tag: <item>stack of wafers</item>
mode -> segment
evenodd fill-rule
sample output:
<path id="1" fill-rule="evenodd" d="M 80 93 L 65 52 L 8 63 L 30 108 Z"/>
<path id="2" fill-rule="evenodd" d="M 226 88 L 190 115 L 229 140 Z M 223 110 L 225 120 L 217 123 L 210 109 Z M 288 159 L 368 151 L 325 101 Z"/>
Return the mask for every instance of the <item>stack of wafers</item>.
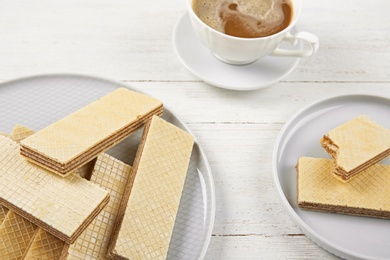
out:
<path id="1" fill-rule="evenodd" d="M 158 117 L 162 112 L 161 102 L 141 94 L 124 89 L 118 89 L 97 101 L 60 120 L 37 133 L 21 125 L 16 125 L 10 134 L 0 134 L 0 257 L 6 259 L 106 259 L 113 258 L 131 259 L 148 257 L 157 258 L 166 258 L 176 216 L 178 209 L 194 141 L 192 136 L 173 125 Z M 134 164 L 134 168 L 104 153 L 108 149 L 137 129 L 145 124 L 144 133 Z"/>
<path id="2" fill-rule="evenodd" d="M 390 183 L 390 166 L 377 163 L 386 158 L 390 153 L 390 130 L 364 115 L 360 115 L 333 129 L 321 139 L 321 144 L 333 159 L 303 157 L 298 159 L 297 170 L 298 174 L 297 185 L 297 194 L 298 206 L 304 209 L 381 218 L 390 218 L 390 191 L 388 187 Z"/>

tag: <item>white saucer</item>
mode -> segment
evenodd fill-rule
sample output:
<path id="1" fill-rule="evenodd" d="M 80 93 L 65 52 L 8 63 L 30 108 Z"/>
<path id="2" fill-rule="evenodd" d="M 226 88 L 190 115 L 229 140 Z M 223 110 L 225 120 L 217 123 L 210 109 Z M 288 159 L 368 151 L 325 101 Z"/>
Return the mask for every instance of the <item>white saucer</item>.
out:
<path id="1" fill-rule="evenodd" d="M 248 65 L 229 65 L 218 60 L 200 41 L 196 36 L 192 28 L 188 13 L 186 12 L 178 21 L 174 29 L 173 36 L 173 46 L 179 58 L 186 68 L 196 76 L 205 82 L 218 87 L 233 90 L 253 90 L 267 87 L 272 85 L 283 79 L 292 72 L 299 62 L 300 58 L 282 57 L 268 56 Z M 286 49 L 302 49 L 302 44 L 298 44 L 294 46 L 288 43 L 284 43 L 280 46 Z"/>

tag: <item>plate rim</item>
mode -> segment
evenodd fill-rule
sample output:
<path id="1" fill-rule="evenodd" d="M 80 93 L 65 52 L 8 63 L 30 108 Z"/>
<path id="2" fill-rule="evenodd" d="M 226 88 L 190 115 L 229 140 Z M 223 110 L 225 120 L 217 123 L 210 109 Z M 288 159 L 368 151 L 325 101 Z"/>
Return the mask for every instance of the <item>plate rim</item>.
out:
<path id="1" fill-rule="evenodd" d="M 164 104 L 164 109 L 168 110 L 184 128 L 184 129 L 194 137 L 195 143 L 199 150 L 201 155 L 205 161 L 205 165 L 207 170 L 207 174 L 209 178 L 210 196 L 210 224 L 206 227 L 207 231 L 205 234 L 205 240 L 201 249 L 199 252 L 199 259 L 203 259 L 205 257 L 211 238 L 213 229 L 215 222 L 216 207 L 215 184 L 213 174 L 207 157 L 202 146 L 199 142 L 197 138 L 184 122 L 174 112 L 170 107 Z M 0 88 L 12 84 L 23 81 L 27 81 L 42 78 L 54 77 L 73 78 L 82 78 L 110 82 L 116 85 L 125 87 L 130 90 L 133 90 L 146 95 L 153 96 L 146 93 L 137 87 L 131 85 L 126 82 L 123 82 L 106 77 L 99 76 L 95 75 L 78 73 L 43 73 L 39 74 L 34 74 L 22 76 L 0 82 Z"/>
<path id="2" fill-rule="evenodd" d="M 300 62 L 301 58 L 293 57 L 289 57 L 295 60 L 294 64 L 282 75 L 275 79 L 271 81 L 266 82 L 266 84 L 260 84 L 254 85 L 247 87 L 242 87 L 240 88 L 232 86 L 228 86 L 224 84 L 221 84 L 212 80 L 208 80 L 197 72 L 192 69 L 185 61 L 180 54 L 178 50 L 177 39 L 176 35 L 177 35 L 178 28 L 187 15 L 189 20 L 189 14 L 186 10 L 177 20 L 174 26 L 172 37 L 173 48 L 175 52 L 177 57 L 187 70 L 191 72 L 194 76 L 208 84 L 219 88 L 224 89 L 235 91 L 252 91 L 270 87 L 279 82 L 292 73 Z M 303 48 L 303 44 L 300 42 L 300 49 Z M 193 29 L 191 28 L 192 33 L 194 33 Z M 241 66 L 241 65 L 231 65 L 234 66 Z M 294 26 L 293 30 L 297 28 Z M 286 58 L 285 56 L 280 58 Z M 198 43 L 201 44 L 201 42 Z M 246 64 L 249 65 L 251 64 Z M 247 65 L 242 65 L 243 66 Z"/>
<path id="3" fill-rule="evenodd" d="M 369 92 L 365 93 L 350 93 L 338 95 L 331 95 L 312 102 L 304 106 L 290 116 L 281 129 L 275 141 L 272 154 L 272 168 L 274 184 L 277 190 L 278 196 L 285 210 L 296 225 L 302 230 L 304 234 L 319 246 L 331 253 L 339 257 L 345 258 L 370 259 L 376 259 L 371 256 L 363 255 L 346 249 L 326 239 L 314 230 L 308 225 L 301 218 L 292 207 L 285 195 L 282 187 L 281 187 L 277 169 L 277 157 L 282 139 L 286 134 L 289 127 L 295 122 L 296 122 L 298 117 L 313 108 L 323 103 L 329 102 L 333 100 L 340 99 L 363 98 L 374 98 L 390 101 L 390 96 L 384 96 L 375 95 Z"/>

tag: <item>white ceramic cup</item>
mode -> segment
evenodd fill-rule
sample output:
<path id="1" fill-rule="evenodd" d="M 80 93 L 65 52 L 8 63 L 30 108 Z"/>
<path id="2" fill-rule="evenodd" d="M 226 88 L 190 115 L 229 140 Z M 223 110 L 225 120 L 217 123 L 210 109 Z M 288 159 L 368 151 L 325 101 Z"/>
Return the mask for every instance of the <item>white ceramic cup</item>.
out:
<path id="1" fill-rule="evenodd" d="M 313 55 L 319 49 L 319 41 L 318 37 L 311 33 L 307 32 L 298 32 L 294 35 L 290 32 L 297 22 L 302 8 L 302 4 L 301 0 L 291 0 L 293 8 L 293 17 L 288 27 L 281 31 L 270 36 L 254 38 L 244 38 L 231 36 L 218 31 L 208 26 L 197 16 L 192 7 L 192 0 L 186 0 L 190 19 L 196 35 L 201 41 L 217 58 L 226 63 L 238 65 L 251 63 L 262 57 L 269 55 L 291 57 L 308 57 Z M 305 42 L 303 50 L 290 50 L 278 48 L 283 41 L 296 45 L 300 39 Z"/>

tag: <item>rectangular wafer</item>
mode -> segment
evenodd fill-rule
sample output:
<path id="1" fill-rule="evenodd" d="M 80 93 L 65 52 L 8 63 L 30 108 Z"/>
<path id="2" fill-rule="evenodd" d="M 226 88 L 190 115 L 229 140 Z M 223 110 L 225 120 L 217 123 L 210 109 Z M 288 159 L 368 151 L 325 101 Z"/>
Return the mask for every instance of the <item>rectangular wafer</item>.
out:
<path id="1" fill-rule="evenodd" d="M 360 115 L 329 131 L 321 140 L 321 144 L 334 160 L 334 174 L 338 176 L 343 180 L 347 180 L 376 163 L 384 159 L 390 155 L 390 130 L 388 129 L 364 115 Z"/>
<path id="2" fill-rule="evenodd" d="M 19 143 L 26 138 L 35 133 L 34 131 L 30 129 L 19 124 L 16 124 L 8 137 L 18 143 Z M 93 160 L 74 170 L 74 172 L 84 178 L 89 179 L 90 176 L 89 176 L 92 171 L 93 166 L 94 164 L 94 160 Z"/>
<path id="3" fill-rule="evenodd" d="M 115 229 L 110 240 L 109 252 L 114 259 L 166 259 L 168 250 L 183 188 L 188 168 L 194 140 L 191 135 L 175 126 L 158 117 L 153 116 L 152 120 L 146 125 L 141 143 L 138 149 L 133 168 L 134 173 L 130 179 L 123 198 L 119 211 Z"/>
<path id="4" fill-rule="evenodd" d="M 97 158 L 91 177 L 90 181 L 95 184 L 106 190 L 110 193 L 110 201 L 107 205 L 97 217 L 69 248 L 69 253 L 68 260 L 73 259 L 108 259 L 107 254 L 109 238 L 113 230 L 119 207 L 127 182 L 132 172 L 130 166 L 104 153 Z"/>
<path id="5" fill-rule="evenodd" d="M 98 214 L 108 202 L 109 198 L 109 193 L 77 175 L 70 175 L 66 177 L 62 177 L 51 173 L 44 169 L 36 166 L 30 163 L 19 155 L 20 146 L 17 143 L 6 137 L 0 137 L 0 203 L 35 224 L 64 241 L 68 243 L 72 243 Z"/>
<path id="6" fill-rule="evenodd" d="M 4 221 L 0 227 L 0 259 L 21 259 L 27 250 L 33 238 L 38 227 L 29 221 L 12 211 L 9 211 Z"/>
<path id="7" fill-rule="evenodd" d="M 21 142 L 21 154 L 35 163 L 49 170 L 61 175 L 65 175 L 85 164 L 101 153 L 107 150 L 128 136 L 140 127 L 153 115 L 162 115 L 163 106 L 161 102 L 149 96 L 123 88 L 119 88 L 96 101 L 65 117 L 32 135 Z"/>
<path id="8" fill-rule="evenodd" d="M 376 164 L 368 168 L 347 182 L 341 182 L 332 174 L 333 168 L 333 163 L 331 159 L 303 157 L 299 159 L 297 166 L 298 177 L 297 182 L 297 196 L 298 206 L 304 209 L 353 215 L 364 216 L 379 218 L 390 218 L 390 191 L 388 187 L 390 187 L 390 165 Z"/>

